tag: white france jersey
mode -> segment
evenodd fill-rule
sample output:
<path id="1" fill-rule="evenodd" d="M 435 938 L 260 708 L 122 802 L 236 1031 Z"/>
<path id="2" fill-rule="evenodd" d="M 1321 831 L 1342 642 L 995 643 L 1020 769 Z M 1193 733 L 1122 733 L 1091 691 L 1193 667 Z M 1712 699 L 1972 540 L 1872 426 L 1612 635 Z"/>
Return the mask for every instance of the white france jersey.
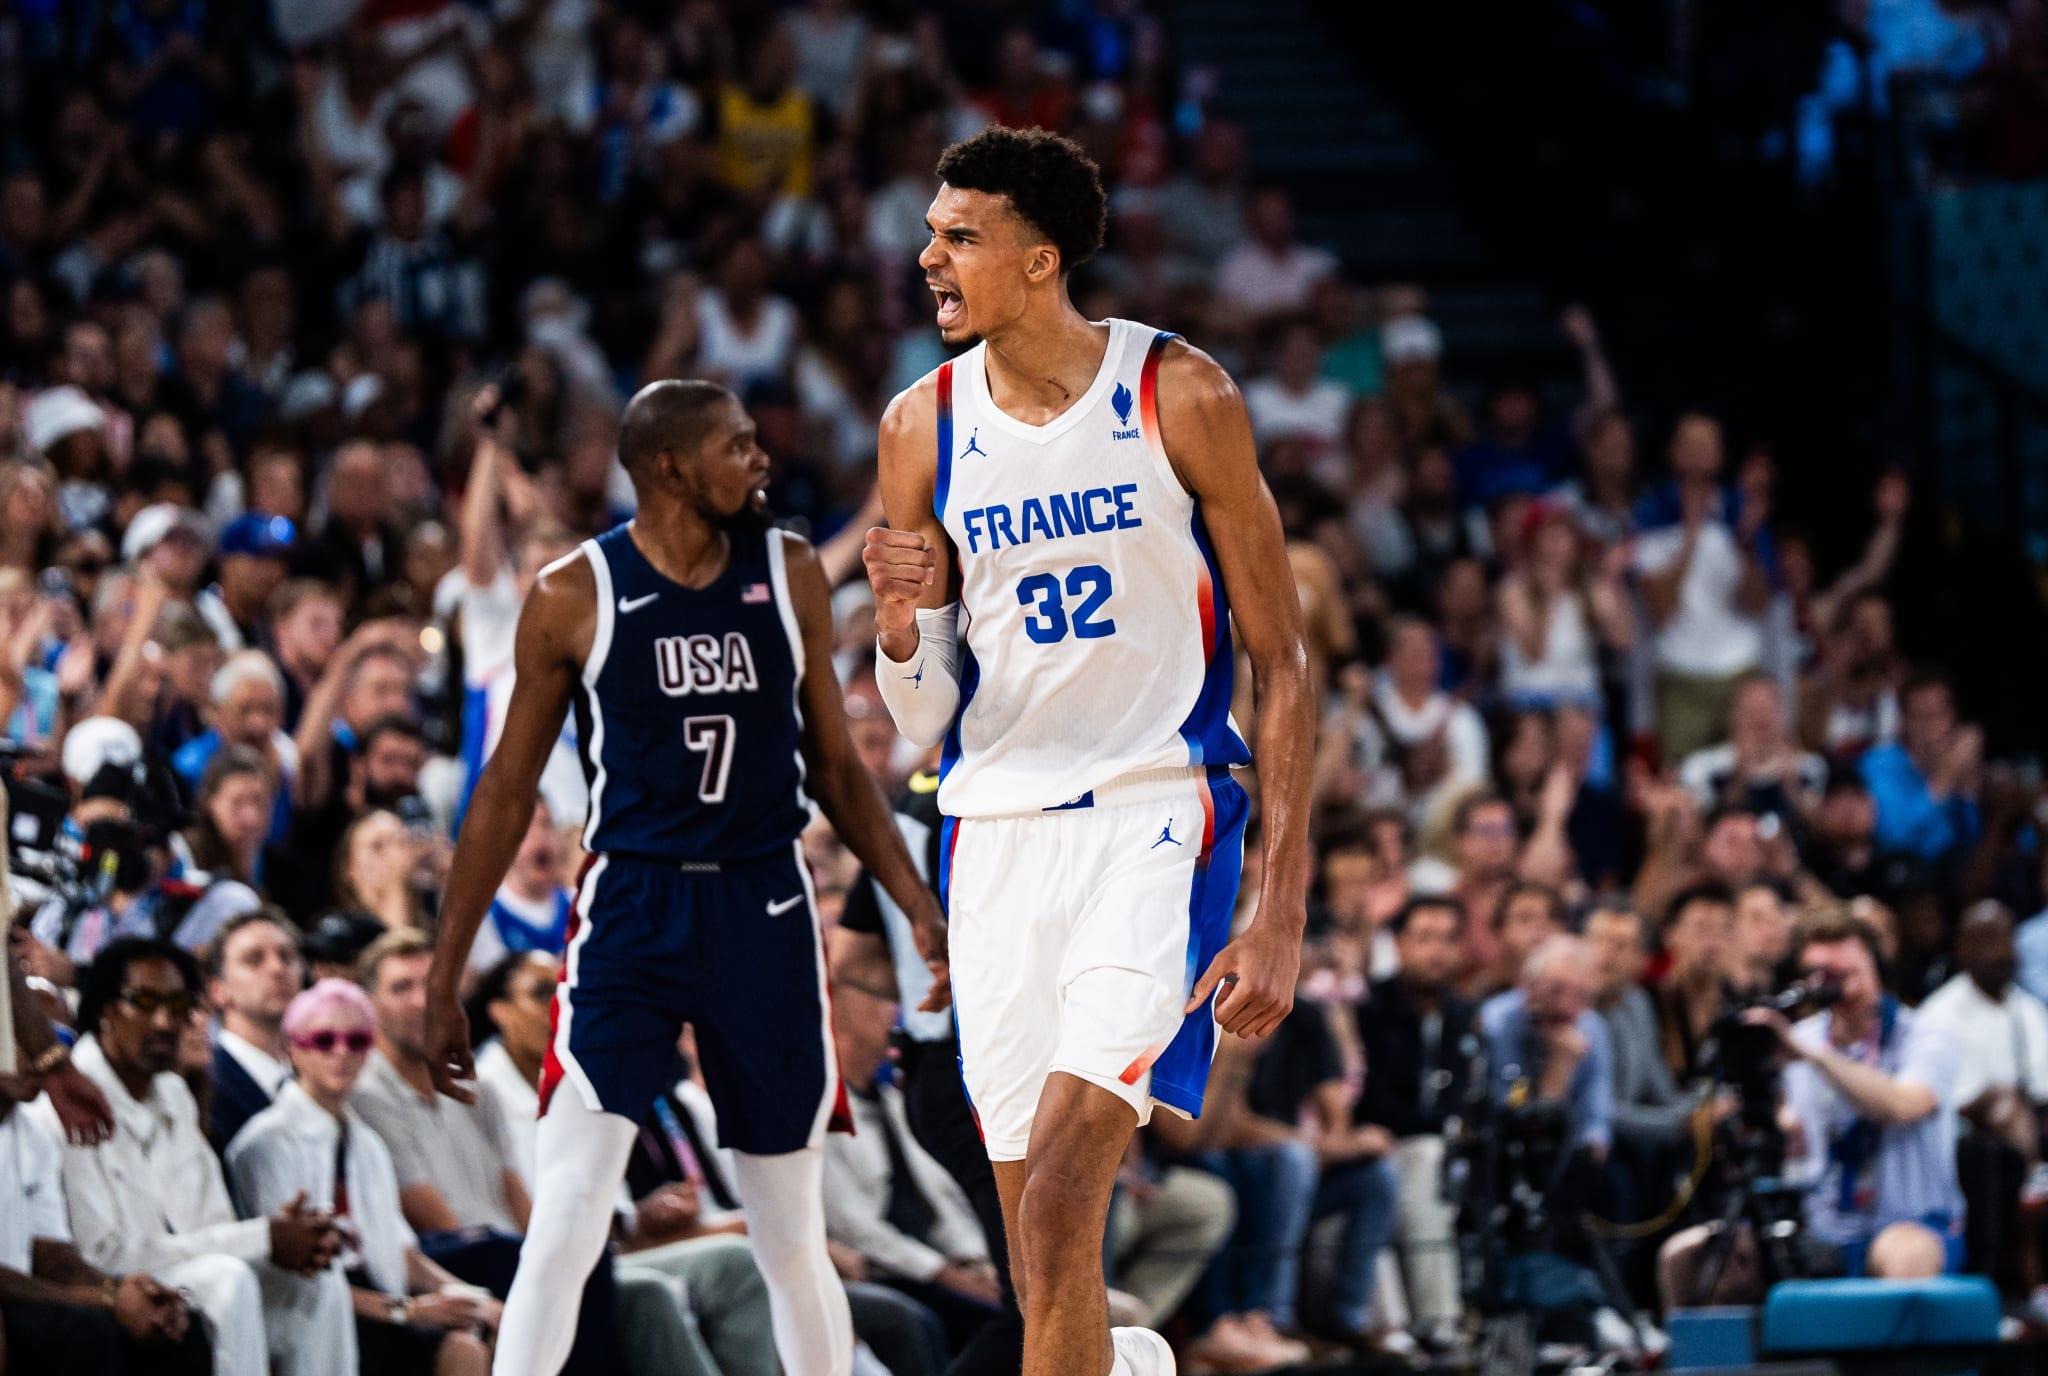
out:
<path id="1" fill-rule="evenodd" d="M 1025 425 L 997 409 L 989 395 L 982 344 L 940 368 L 937 375 L 937 465 L 933 504 L 953 543 L 961 577 L 961 705 L 942 745 L 939 804 L 950 817 L 1000 816 L 1086 804 L 1092 789 L 1135 770 L 1249 763 L 1250 755 L 1229 714 L 1234 660 L 1225 590 L 1196 503 L 1172 471 L 1159 435 L 1158 368 L 1170 335 L 1130 321 L 1110 320 L 1108 345 L 1097 378 L 1077 402 L 1045 426 Z"/>

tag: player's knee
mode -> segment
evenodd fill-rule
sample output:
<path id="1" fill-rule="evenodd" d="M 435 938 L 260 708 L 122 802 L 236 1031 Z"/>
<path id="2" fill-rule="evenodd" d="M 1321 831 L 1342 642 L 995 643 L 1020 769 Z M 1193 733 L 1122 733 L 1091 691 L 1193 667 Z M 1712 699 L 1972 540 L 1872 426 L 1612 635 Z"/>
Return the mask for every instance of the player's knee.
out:
<path id="1" fill-rule="evenodd" d="M 1917 1223 L 1901 1222 L 1892 1224 L 1879 1232 L 1870 1245 L 1866 1267 L 1867 1275 L 1877 1279 L 1923 1279 L 1941 1275 L 1945 1268 L 1946 1250 L 1942 1239 L 1931 1230 Z"/>
<path id="2" fill-rule="evenodd" d="M 1060 1277 L 1069 1273 L 1077 1260 L 1087 1256 L 1099 1266 L 1102 1219 L 1099 1213 L 1090 1218 L 1097 1196 L 1085 1183 L 1064 1172 L 1036 1172 L 1026 1184 L 1019 1207 L 1019 1220 L 1023 1238 L 1027 1277 L 1036 1290 L 1057 1284 Z"/>

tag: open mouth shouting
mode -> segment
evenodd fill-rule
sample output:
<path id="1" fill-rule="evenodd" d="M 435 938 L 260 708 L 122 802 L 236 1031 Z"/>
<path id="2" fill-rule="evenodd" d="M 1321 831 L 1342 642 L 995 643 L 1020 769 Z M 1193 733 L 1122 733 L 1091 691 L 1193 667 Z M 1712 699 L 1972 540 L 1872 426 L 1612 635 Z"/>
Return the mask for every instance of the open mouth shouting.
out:
<path id="1" fill-rule="evenodd" d="M 937 302 L 936 323 L 943 332 L 957 328 L 964 322 L 964 302 L 958 291 L 942 283 L 927 282 Z"/>

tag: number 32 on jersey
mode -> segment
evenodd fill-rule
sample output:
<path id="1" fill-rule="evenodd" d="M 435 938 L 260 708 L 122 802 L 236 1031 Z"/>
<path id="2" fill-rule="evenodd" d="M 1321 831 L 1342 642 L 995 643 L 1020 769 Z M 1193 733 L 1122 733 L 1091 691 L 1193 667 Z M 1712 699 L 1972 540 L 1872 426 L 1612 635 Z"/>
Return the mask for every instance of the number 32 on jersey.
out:
<path id="1" fill-rule="evenodd" d="M 1038 644 L 1055 644 L 1071 635 L 1077 639 L 1095 639 L 1116 634 L 1114 618 L 1097 616 L 1114 589 L 1109 571 L 1099 564 L 1084 564 L 1067 571 L 1063 579 L 1051 572 L 1040 572 L 1022 579 L 1016 589 L 1018 604 L 1031 609 L 1023 621 L 1027 636 Z M 1066 603 L 1070 598 L 1074 603 L 1070 618 Z"/>

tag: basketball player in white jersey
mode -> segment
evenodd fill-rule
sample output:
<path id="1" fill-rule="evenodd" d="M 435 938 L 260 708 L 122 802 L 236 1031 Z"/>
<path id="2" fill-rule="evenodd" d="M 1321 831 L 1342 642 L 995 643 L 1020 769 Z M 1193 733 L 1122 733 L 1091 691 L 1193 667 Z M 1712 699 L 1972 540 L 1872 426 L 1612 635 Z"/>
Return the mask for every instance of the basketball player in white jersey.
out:
<path id="1" fill-rule="evenodd" d="M 880 427 L 879 476 L 888 527 L 869 530 L 864 557 L 877 600 L 880 686 L 901 731 L 924 746 L 941 742 L 942 874 L 964 1077 L 997 1175 L 1025 1328 L 1024 1376 L 1153 1376 L 1174 1371 L 1170 1350 L 1155 1333 L 1108 1328 L 1100 1244 L 1113 1181 L 1131 1134 L 1159 1106 L 1198 1116 L 1216 1032 L 1263 1037 L 1290 1011 L 1305 917 L 1313 715 L 1300 612 L 1275 504 L 1259 472 L 1245 408 L 1225 371 L 1179 339 L 1127 321 L 1088 322 L 1070 303 L 1067 275 L 1102 244 L 1106 205 L 1096 168 L 1074 144 L 1044 132 L 993 128 L 946 150 L 921 258 L 947 344 L 980 343 L 894 399 Z M 1252 757 L 1230 717 L 1232 611 L 1255 670 L 1265 871 L 1256 915 L 1234 940 L 1230 931 L 1248 801 L 1229 771 Z"/>

